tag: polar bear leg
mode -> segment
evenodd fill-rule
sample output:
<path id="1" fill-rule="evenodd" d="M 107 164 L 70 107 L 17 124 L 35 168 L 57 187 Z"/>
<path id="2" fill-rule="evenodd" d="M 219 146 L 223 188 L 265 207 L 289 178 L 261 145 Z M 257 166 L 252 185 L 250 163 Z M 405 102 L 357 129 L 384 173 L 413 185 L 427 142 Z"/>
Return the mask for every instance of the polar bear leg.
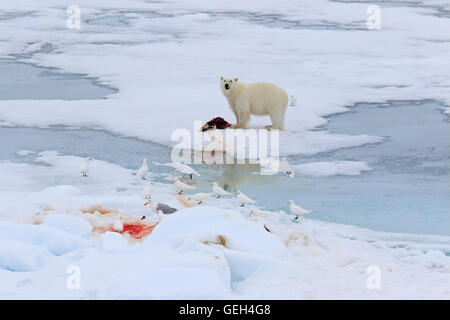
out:
<path id="1" fill-rule="evenodd" d="M 284 130 L 284 124 L 285 112 L 286 108 L 284 107 L 277 107 L 279 108 L 274 108 L 274 110 L 270 113 L 270 117 L 272 122 L 272 125 L 270 126 L 266 126 L 266 127 L 268 130 L 273 129 Z"/>
<path id="2" fill-rule="evenodd" d="M 238 98 L 235 102 L 235 109 L 237 116 L 237 124 L 233 127 L 236 128 L 241 128 L 245 129 L 248 122 L 249 122 L 250 118 L 250 106 L 249 101 L 247 96 L 243 96 Z"/>
<path id="3" fill-rule="evenodd" d="M 240 128 L 245 129 L 247 125 L 247 124 L 250 120 L 250 111 L 240 111 L 238 117 L 238 122 L 235 127 L 236 128 Z"/>
<path id="4" fill-rule="evenodd" d="M 236 124 L 231 126 L 232 128 L 236 128 L 238 126 L 239 122 L 239 116 L 238 112 L 236 112 L 233 108 L 232 110 L 235 116 L 236 120 Z"/>

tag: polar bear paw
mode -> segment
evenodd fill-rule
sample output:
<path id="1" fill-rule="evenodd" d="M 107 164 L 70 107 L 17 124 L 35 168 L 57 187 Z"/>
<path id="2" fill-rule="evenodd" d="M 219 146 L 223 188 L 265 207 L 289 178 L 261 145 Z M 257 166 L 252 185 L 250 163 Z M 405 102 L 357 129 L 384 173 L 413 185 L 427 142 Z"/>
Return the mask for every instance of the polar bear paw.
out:
<path id="1" fill-rule="evenodd" d="M 268 130 L 283 130 L 283 128 L 281 127 L 270 125 L 268 125 L 264 127 Z"/>

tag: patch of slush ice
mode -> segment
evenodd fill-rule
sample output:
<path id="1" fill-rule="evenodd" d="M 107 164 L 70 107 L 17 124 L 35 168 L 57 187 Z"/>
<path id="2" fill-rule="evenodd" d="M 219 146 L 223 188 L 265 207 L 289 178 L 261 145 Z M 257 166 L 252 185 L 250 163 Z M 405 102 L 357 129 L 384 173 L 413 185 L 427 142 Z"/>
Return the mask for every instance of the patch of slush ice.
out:
<path id="1" fill-rule="evenodd" d="M 58 73 L 58 72 L 49 68 L 38 67 L 30 64 L 20 63 L 14 61 L 0 60 L 0 85 L 2 89 L 0 92 L 0 100 L 45 100 L 49 99 L 64 100 L 97 99 L 101 99 L 116 92 L 116 90 L 97 83 L 96 79 L 83 77 L 83 75 Z"/>
<path id="2" fill-rule="evenodd" d="M 370 166 L 366 162 L 356 161 L 333 161 L 331 162 L 315 162 L 300 164 L 292 166 L 296 172 L 302 175 L 319 176 L 347 175 L 360 175 L 362 171 L 367 171 L 371 170 Z"/>
<path id="3" fill-rule="evenodd" d="M 28 162 L 33 160 L 35 155 L 29 152 L 37 153 L 46 150 L 57 150 L 61 153 L 84 157 L 90 157 L 116 164 L 131 169 L 141 165 L 143 158 L 147 158 L 157 162 L 169 162 L 171 149 L 163 145 L 128 137 L 117 136 L 105 131 L 90 129 L 82 129 L 62 127 L 40 128 L 12 127 L 4 128 L 0 127 L 0 159 L 15 162 Z M 149 164 L 151 172 L 158 173 L 168 171 L 161 167 L 153 165 L 151 161 Z M 27 157 L 18 154 L 25 154 L 26 153 L 18 150 L 29 150 Z M 104 148 L 98 146 L 107 146 L 108 150 L 106 153 Z"/>
<path id="4" fill-rule="evenodd" d="M 448 109 L 447 107 L 444 111 L 445 114 L 450 115 L 450 106 Z"/>
<path id="5" fill-rule="evenodd" d="M 26 156 L 34 153 L 34 151 L 28 150 L 20 150 L 22 151 L 18 151 L 17 154 L 17 155 L 22 156 Z"/>

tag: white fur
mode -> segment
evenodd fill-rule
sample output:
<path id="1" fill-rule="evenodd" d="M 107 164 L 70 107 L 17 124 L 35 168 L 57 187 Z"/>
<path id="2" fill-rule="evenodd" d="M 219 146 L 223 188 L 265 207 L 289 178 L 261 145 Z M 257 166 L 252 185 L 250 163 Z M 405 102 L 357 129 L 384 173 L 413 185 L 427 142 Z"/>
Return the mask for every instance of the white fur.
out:
<path id="1" fill-rule="evenodd" d="M 238 78 L 228 78 L 220 77 L 220 85 L 221 89 L 228 102 L 231 109 L 236 116 L 237 122 L 234 128 L 246 128 L 247 124 L 250 120 L 250 114 L 260 116 L 269 115 L 272 122 L 272 126 L 266 126 L 267 129 L 276 129 L 283 130 L 285 113 L 288 103 L 288 96 L 285 90 L 272 83 L 265 82 L 243 83 L 238 81 Z"/>

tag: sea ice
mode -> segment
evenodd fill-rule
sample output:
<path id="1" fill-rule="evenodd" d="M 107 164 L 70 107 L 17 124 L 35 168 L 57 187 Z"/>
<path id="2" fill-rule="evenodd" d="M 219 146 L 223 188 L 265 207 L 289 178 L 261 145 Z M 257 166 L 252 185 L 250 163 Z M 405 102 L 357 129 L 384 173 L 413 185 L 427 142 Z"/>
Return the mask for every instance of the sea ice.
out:
<path id="1" fill-rule="evenodd" d="M 52 253 L 44 247 L 28 243 L 11 240 L 2 240 L 0 243 L 0 267 L 8 270 L 21 272 L 32 271 L 38 269 L 50 261 L 54 257 Z"/>

